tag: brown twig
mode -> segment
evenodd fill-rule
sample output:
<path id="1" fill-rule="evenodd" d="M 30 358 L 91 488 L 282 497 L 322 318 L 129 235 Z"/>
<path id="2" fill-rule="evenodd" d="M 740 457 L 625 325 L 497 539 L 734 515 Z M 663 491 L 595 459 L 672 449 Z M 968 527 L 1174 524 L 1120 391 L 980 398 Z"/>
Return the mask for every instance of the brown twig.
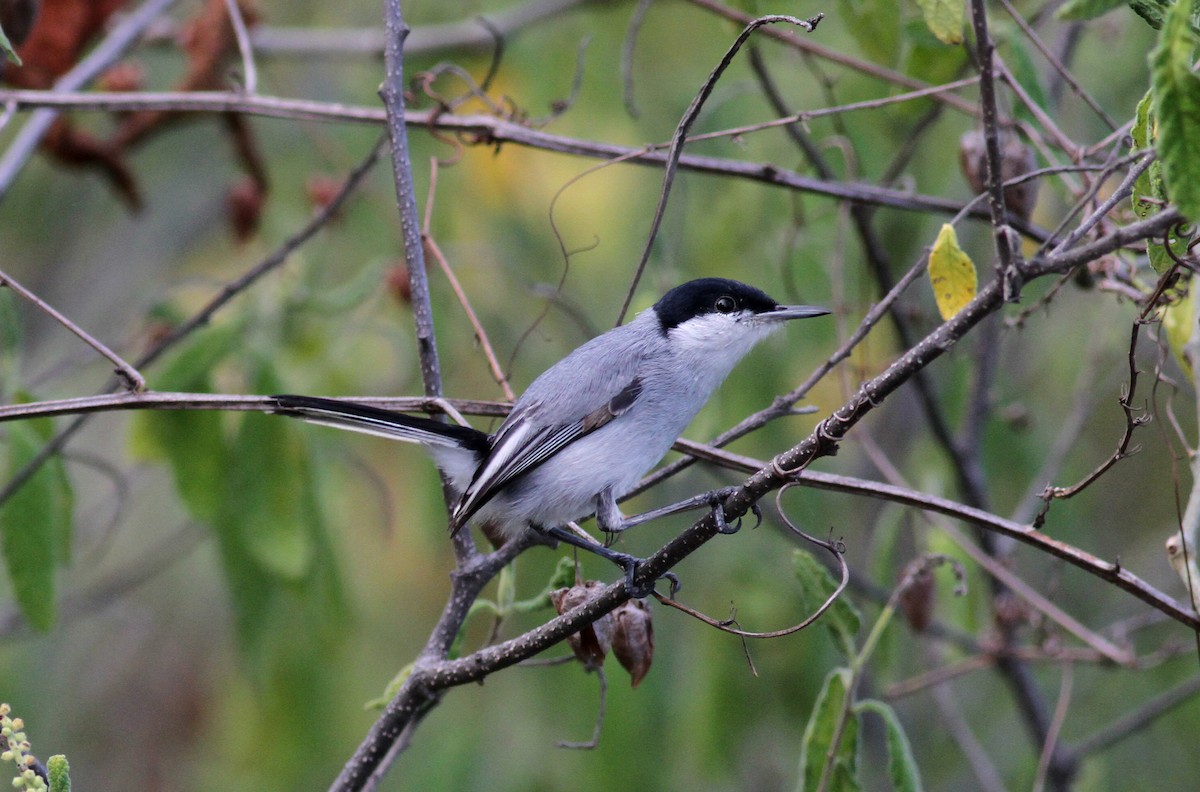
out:
<path id="1" fill-rule="evenodd" d="M 704 82 L 684 113 L 674 133 L 666 156 L 662 187 L 644 247 L 629 284 L 624 302 L 618 314 L 616 325 L 622 324 L 648 261 L 662 221 L 684 145 L 691 127 L 721 76 L 749 37 L 762 26 L 784 23 L 800 27 L 811 33 L 815 29 L 824 15 L 819 14 L 807 20 L 785 15 L 770 15 L 757 18 L 748 23 Z"/>
<path id="2" fill-rule="evenodd" d="M 826 46 L 818 42 L 783 31 L 767 28 L 764 35 L 787 46 L 891 84 L 919 91 L 930 86 L 926 83 L 882 66 L 848 55 L 843 51 Z M 715 0 L 687 0 L 692 4 L 738 24 L 747 25 L 755 18 L 751 15 Z M 936 94 L 930 97 L 972 116 L 978 115 L 979 111 L 974 104 L 959 97 L 947 94 Z"/>
<path id="3" fill-rule="evenodd" d="M 144 369 L 197 329 L 207 324 L 219 310 L 269 272 L 282 265 L 292 253 L 315 235 L 336 213 L 374 165 L 382 145 L 382 138 L 363 161 L 350 173 L 342 187 L 330 202 L 320 209 L 307 224 L 240 277 L 228 283 L 190 318 L 175 327 L 132 364 L 135 369 Z M 4 503 L 38 471 L 45 462 L 63 449 L 69 441 L 87 422 L 89 416 L 79 415 L 64 427 L 27 463 L 12 475 L 0 490 L 0 504 Z"/>
<path id="4" fill-rule="evenodd" d="M 158 109 L 179 112 L 235 113 L 296 120 L 383 124 L 387 115 L 378 109 L 351 105 L 226 92 L 107 93 L 94 92 L 83 95 L 60 95 L 47 91 L 0 90 L 0 102 L 15 102 L 19 108 L 46 107 L 101 111 L 114 110 Z M 677 162 L 680 169 L 737 178 L 852 202 L 919 212 L 954 215 L 964 210 L 962 203 L 929 195 L 856 182 L 828 182 L 765 163 L 747 162 L 716 157 L 682 154 Z M 604 159 L 624 158 L 634 164 L 659 168 L 666 162 L 666 143 L 634 148 L 556 135 L 506 119 L 483 115 L 459 116 L 441 114 L 436 110 L 420 111 L 407 110 L 404 116 L 408 125 L 458 133 L 477 145 L 494 145 L 508 143 L 565 154 Z M 1047 232 L 1017 218 L 1010 218 L 1010 224 L 1023 234 L 1039 241 L 1046 240 Z M 980 220 L 990 217 L 987 207 L 972 207 L 968 216 Z"/>
<path id="5" fill-rule="evenodd" d="M 1142 321 L 1135 321 L 1131 326 L 1129 349 L 1127 354 L 1129 375 L 1128 383 L 1118 400 L 1125 417 L 1125 427 L 1121 438 L 1112 454 L 1079 482 L 1066 487 L 1047 486 L 1040 495 L 1043 504 L 1033 522 L 1034 527 L 1041 527 L 1044 523 L 1052 502 L 1059 499 L 1064 500 L 1075 496 L 1093 484 L 1119 461 L 1138 452 L 1139 447 L 1130 447 L 1136 429 L 1149 422 L 1150 417 L 1133 404 L 1139 376 L 1136 360 L 1136 350 Z"/>
<path id="6" fill-rule="evenodd" d="M 1049 48 L 1028 22 L 1012 4 L 1009 0 L 1000 0 L 1001 5 L 1028 39 L 1050 64 L 1061 79 L 1067 83 L 1075 94 L 1090 107 L 1102 121 L 1112 130 L 1117 129 L 1117 124 L 1075 78 L 1063 62 Z"/>
<path id="7" fill-rule="evenodd" d="M 145 390 L 145 380 L 139 372 L 111 349 L 85 331 L 67 317 L 4 272 L 0 270 L 0 288 L 7 287 L 56 321 L 117 367 L 116 372 L 128 390 L 139 392 Z"/>
<path id="8" fill-rule="evenodd" d="M 430 181 L 425 214 L 421 235 L 425 248 L 441 269 L 473 329 L 494 378 L 502 390 L 506 399 L 512 403 L 516 397 L 497 359 L 487 334 L 479 320 L 460 282 L 442 253 L 431 233 L 431 221 L 437 182 L 438 168 L 437 158 L 430 158 Z"/>
<path id="9" fill-rule="evenodd" d="M 243 88 L 246 93 L 251 94 L 257 93 L 258 77 L 253 48 L 245 17 L 239 4 L 238 0 L 225 0 L 227 11 L 241 58 L 243 71 Z"/>
<path id="10" fill-rule="evenodd" d="M 1000 126 L 995 88 L 994 43 L 989 35 L 985 0 L 970 0 L 969 9 L 975 38 L 977 65 L 980 71 L 980 96 L 981 118 L 986 149 L 986 166 L 985 183 L 989 198 L 988 202 L 998 258 L 998 276 L 1003 284 L 1003 298 L 1006 302 L 1018 298 L 1021 285 L 1015 278 L 1018 274 L 1015 268 L 1012 244 L 1006 232 L 1007 214 L 1003 189 L 999 137 Z"/>
<path id="11" fill-rule="evenodd" d="M 779 515 L 788 529 L 805 541 L 829 551 L 836 559 L 840 572 L 840 580 L 834 590 L 814 612 L 802 621 L 789 627 L 774 631 L 760 632 L 747 631 L 732 626 L 734 619 L 717 620 L 681 603 L 674 599 L 654 592 L 655 598 L 661 603 L 685 613 L 710 626 L 725 632 L 745 638 L 764 639 L 777 638 L 796 633 L 810 626 L 828 610 L 847 587 L 850 577 L 849 568 L 844 558 L 845 546 L 839 541 L 827 541 L 818 539 L 799 529 L 787 516 L 778 499 L 788 487 L 786 485 L 777 492 L 776 504 Z"/>

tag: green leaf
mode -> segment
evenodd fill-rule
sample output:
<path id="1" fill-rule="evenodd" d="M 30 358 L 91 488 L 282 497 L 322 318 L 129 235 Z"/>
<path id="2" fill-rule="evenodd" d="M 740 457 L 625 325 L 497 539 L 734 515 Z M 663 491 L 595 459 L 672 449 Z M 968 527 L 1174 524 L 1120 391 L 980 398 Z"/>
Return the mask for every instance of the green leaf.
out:
<path id="1" fill-rule="evenodd" d="M 1191 5 L 1180 0 L 1168 10 L 1157 46 L 1149 56 L 1155 108 L 1159 123 L 1159 150 L 1167 194 L 1183 215 L 1192 221 L 1200 217 L 1200 77 L 1190 71 L 1198 39 L 1191 26 Z"/>
<path id="2" fill-rule="evenodd" d="M 1132 207 L 1135 213 L 1140 219 L 1144 219 L 1159 211 L 1166 198 L 1161 179 L 1161 162 L 1156 160 L 1135 182 L 1132 199 Z M 1131 136 L 1133 143 L 1132 152 L 1142 151 L 1155 148 L 1158 138 L 1158 121 L 1154 111 L 1153 92 L 1151 87 L 1137 105 Z"/>
<path id="3" fill-rule="evenodd" d="M 949 45 L 957 45 L 962 43 L 965 14 L 965 0 L 916 0 L 924 16 L 925 22 L 932 33 L 943 43 Z"/>
<path id="4" fill-rule="evenodd" d="M 498 577 L 497 590 L 497 608 L 499 615 L 503 618 L 511 614 L 513 606 L 516 600 L 516 579 L 515 568 L 513 564 L 509 564 L 502 569 Z"/>
<path id="5" fill-rule="evenodd" d="M 851 674 L 848 668 L 835 668 L 828 673 L 816 701 L 803 735 L 800 759 L 800 790 L 817 790 L 824 774 L 827 778 L 824 789 L 849 792 L 859 789 L 857 759 L 858 718 L 852 713 L 848 699 Z M 833 766 L 825 769 L 831 761 Z"/>
<path id="6" fill-rule="evenodd" d="M 904 39 L 907 49 L 904 65 L 905 74 L 932 84 L 940 84 L 957 78 L 966 64 L 968 57 L 965 47 L 948 48 L 937 39 L 922 21 L 914 19 L 904 25 Z M 926 111 L 928 105 L 923 103 L 931 100 L 920 102 L 905 103 L 891 112 L 911 113 L 914 117 Z"/>
<path id="7" fill-rule="evenodd" d="M 19 350 L 22 333 L 15 298 L 11 290 L 7 288 L 0 288 L 0 354 L 7 355 L 15 353 Z"/>
<path id="8" fill-rule="evenodd" d="M 218 514 L 229 446 L 224 436 L 221 415 L 212 411 L 145 411 L 134 417 L 131 433 L 131 450 L 136 459 L 166 461 L 172 470 L 177 491 L 189 512 L 199 521 L 212 524 Z M 211 392 L 212 370 L 235 349 L 240 337 L 240 327 L 221 326 L 196 335 L 188 345 L 170 360 L 151 384 L 158 391 Z"/>
<path id="9" fill-rule="evenodd" d="M 1007 63 L 1015 79 L 1037 106 L 1043 110 L 1049 111 L 1049 104 L 1042 87 L 1037 66 L 1025 46 L 1022 38 L 1014 35 L 1006 37 L 1005 46 L 1007 54 Z M 1033 113 L 1026 106 L 1024 102 L 1018 102 L 1014 109 L 1014 114 L 1019 118 L 1036 123 Z"/>
<path id="10" fill-rule="evenodd" d="M 313 552 L 300 493 L 313 483 L 304 480 L 305 458 L 297 424 L 277 417 L 247 413 L 243 418 L 220 481 L 223 492 L 216 518 L 223 532 L 238 534 L 251 558 L 268 574 L 292 581 L 303 579 L 311 567 Z M 255 392 L 272 393 L 282 389 L 269 364 L 263 364 L 250 386 Z"/>
<path id="11" fill-rule="evenodd" d="M 1177 4 L 1171 0 L 1129 0 L 1129 5 L 1132 10 L 1152 27 L 1157 30 L 1162 28 L 1170 8 Z M 1189 23 L 1193 31 L 1200 32 L 1200 1 L 1192 0 L 1191 11 L 1189 15 Z"/>
<path id="12" fill-rule="evenodd" d="M 1129 5 L 1132 10 L 1152 27 L 1157 30 L 1162 28 L 1166 15 L 1166 11 L 1170 4 L 1161 0 L 1130 0 Z"/>
<path id="13" fill-rule="evenodd" d="M 796 549 L 793 556 L 797 577 L 801 586 L 801 607 L 808 613 L 815 612 L 836 589 L 837 585 L 828 571 L 808 552 Z M 848 657 L 855 655 L 855 637 L 860 627 L 860 615 L 844 596 L 840 596 L 823 615 L 821 620 L 830 630 L 840 650 Z"/>
<path id="14" fill-rule="evenodd" d="M 929 276 L 939 311 L 944 321 L 952 318 L 975 298 L 977 287 L 977 274 L 973 261 L 959 246 L 956 233 L 952 225 L 944 223 L 929 255 Z"/>
<path id="15" fill-rule="evenodd" d="M 844 18 L 846 27 L 860 47 L 872 61 L 892 67 L 897 61 L 901 50 L 899 33 L 903 29 L 900 4 L 890 0 L 845 0 L 839 5 L 838 14 Z"/>
<path id="16" fill-rule="evenodd" d="M 1183 370 L 1187 373 L 1189 380 L 1194 379 L 1194 375 L 1187 350 L 1196 326 L 1195 295 L 1200 283 L 1193 277 L 1186 295 L 1164 307 L 1162 313 L 1162 323 L 1169 347 Z"/>
<path id="17" fill-rule="evenodd" d="M 23 615 L 35 629 L 46 631 L 54 624 L 56 614 L 55 591 L 55 566 L 65 561 L 69 546 L 73 495 L 61 458 L 45 462 L 0 508 L 0 545 L 16 601 Z M 38 455 L 54 428 L 48 419 L 12 423 L 7 431 L 9 476 L 16 474 Z"/>
<path id="18" fill-rule="evenodd" d="M 0 29 L 0 52 L 7 58 L 18 66 L 22 66 L 22 61 L 15 51 L 15 50 L 1 26 Z"/>
<path id="19" fill-rule="evenodd" d="M 888 768 L 893 790 L 897 792 L 922 792 L 923 788 L 917 764 L 912 754 L 911 746 L 904 730 L 893 709 L 882 701 L 870 699 L 857 702 L 854 707 L 856 713 L 872 712 L 880 716 L 885 723 L 888 752 Z"/>
<path id="20" fill-rule="evenodd" d="M 364 702 L 364 710 L 381 710 L 388 705 L 393 698 L 399 693 L 404 684 L 411 675 L 415 667 L 414 663 L 409 663 L 400 669 L 386 687 L 381 696 Z"/>
<path id="21" fill-rule="evenodd" d="M 1145 219 L 1161 210 L 1168 200 L 1163 180 L 1162 161 L 1156 158 L 1136 179 L 1131 197 L 1132 208 L 1139 219 Z M 1154 108 L 1153 88 L 1147 92 L 1137 106 L 1131 137 L 1133 145 L 1130 153 L 1152 149 L 1157 146 L 1159 125 Z M 1153 269 L 1161 275 L 1173 264 L 1162 241 L 1147 240 L 1147 248 L 1149 261 Z M 1173 249 L 1177 249 L 1180 241 L 1173 228 L 1168 236 Z"/>
<path id="22" fill-rule="evenodd" d="M 1082 21 L 1100 16 L 1115 8 L 1126 4 L 1126 0 L 1067 0 L 1055 13 L 1055 17 L 1062 20 Z"/>

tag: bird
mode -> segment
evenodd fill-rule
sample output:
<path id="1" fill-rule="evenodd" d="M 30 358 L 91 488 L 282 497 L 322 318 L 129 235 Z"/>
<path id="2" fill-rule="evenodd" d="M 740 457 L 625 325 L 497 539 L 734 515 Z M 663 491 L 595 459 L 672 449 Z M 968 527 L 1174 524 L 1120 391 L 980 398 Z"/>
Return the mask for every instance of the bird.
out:
<path id="1" fill-rule="evenodd" d="M 454 492 L 448 523 L 452 534 L 470 523 L 492 523 L 507 540 L 533 529 L 551 543 L 561 541 L 607 558 L 624 569 L 630 590 L 641 559 L 573 534 L 565 525 L 594 515 L 599 528 L 610 536 L 654 518 L 708 505 L 724 530 L 721 503 L 731 490 L 717 490 L 633 517 L 624 517 L 617 504 L 661 459 L 734 368 L 754 346 L 792 320 L 827 315 L 828 309 L 809 305 L 781 305 L 758 288 L 728 278 L 706 277 L 679 284 L 632 320 L 584 343 L 538 376 L 523 393 L 494 433 L 336 399 L 290 394 L 273 395 L 273 412 L 314 423 L 421 444 L 428 450 Z"/>

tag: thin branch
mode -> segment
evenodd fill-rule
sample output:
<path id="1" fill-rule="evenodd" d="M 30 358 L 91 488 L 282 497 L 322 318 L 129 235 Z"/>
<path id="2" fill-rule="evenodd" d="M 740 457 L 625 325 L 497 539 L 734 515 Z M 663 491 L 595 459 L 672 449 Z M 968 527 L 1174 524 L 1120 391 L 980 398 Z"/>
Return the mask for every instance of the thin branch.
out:
<path id="1" fill-rule="evenodd" d="M 385 78 L 380 92 L 386 111 L 395 187 L 409 281 L 421 371 L 425 394 L 431 397 L 441 396 L 442 387 L 427 277 L 408 144 L 404 94 L 403 48 L 409 29 L 404 22 L 398 0 L 385 2 L 387 38 L 385 53 Z"/>
<path id="2" fill-rule="evenodd" d="M 947 685 L 936 685 L 933 690 L 933 699 L 952 739 L 956 742 L 972 769 L 982 792 L 1007 792 L 1008 788 L 992 760 L 991 756 L 975 735 L 960 708 L 960 697 L 953 693 Z"/>
<path id="3" fill-rule="evenodd" d="M 835 588 L 815 611 L 802 621 L 789 627 L 778 630 L 765 632 L 752 632 L 733 627 L 734 619 L 718 620 L 704 614 L 669 597 L 653 592 L 656 599 L 663 604 L 681 611 L 712 627 L 743 638 L 766 639 L 782 637 L 801 631 L 812 624 L 832 606 L 849 584 L 850 570 L 844 558 L 845 547 L 842 543 L 820 540 L 800 530 L 786 515 L 780 506 L 779 513 L 789 530 L 806 541 L 829 551 L 836 559 L 840 572 L 840 580 Z M 785 486 L 777 493 L 782 496 Z"/>
<path id="4" fill-rule="evenodd" d="M 437 182 L 438 166 L 436 157 L 430 159 L 430 182 L 424 221 L 421 234 L 423 243 L 438 265 L 454 293 L 468 320 L 480 345 L 493 377 L 500 386 L 505 397 L 510 402 L 515 401 L 516 397 L 498 361 L 487 334 L 477 316 L 459 280 L 432 235 L 431 228 L 432 213 Z"/>
<path id="5" fill-rule="evenodd" d="M 1126 714 L 1114 722 L 1079 741 L 1074 747 L 1074 751 L 1080 756 L 1087 756 L 1104 750 L 1130 736 L 1144 733 L 1145 728 L 1166 713 L 1200 693 L 1200 675 L 1194 675 L 1175 687 L 1151 699 L 1135 710 Z"/>
<path id="6" fill-rule="evenodd" d="M 48 315 L 117 367 L 116 372 L 123 382 L 126 388 L 135 392 L 139 392 L 145 390 L 145 380 L 137 370 L 103 343 L 89 334 L 64 315 L 4 272 L 0 269 L 0 287 L 8 287 L 40 310 Z"/>
<path id="7" fill-rule="evenodd" d="M 405 51 L 410 56 L 437 54 L 448 50 L 465 51 L 487 51 L 494 48 L 496 35 L 506 38 L 520 31 L 570 11 L 592 5 L 600 5 L 599 0 L 533 0 L 506 9 L 450 23 L 422 25 L 414 28 L 405 43 Z M 354 55 L 382 55 L 386 49 L 387 33 L 382 27 L 347 28 L 294 28 L 261 26 L 252 31 L 251 40 L 258 53 L 276 56 L 331 57 Z M 163 28 L 160 38 L 173 42 L 175 29 Z"/>
<path id="8" fill-rule="evenodd" d="M 687 143 L 727 137 L 742 136 L 755 132 L 782 126 L 786 127 L 797 123 L 804 124 L 812 120 L 866 110 L 872 110 L 896 104 L 900 104 L 977 84 L 980 80 L 978 76 L 966 78 L 956 81 L 900 94 L 793 113 L 771 120 L 742 126 L 689 136 Z"/>
<path id="9" fill-rule="evenodd" d="M 246 96 L 235 92 L 91 93 L 84 95 L 60 95 L 46 91 L 0 90 L 0 102 L 15 102 L 20 108 L 39 107 L 70 108 L 93 111 L 155 109 L 183 112 L 235 113 L 296 120 L 375 124 L 384 124 L 387 115 L 377 108 L 314 101 L 261 96 Z M 457 116 L 441 114 L 436 110 L 408 111 L 404 114 L 407 125 L 457 133 L 471 145 L 492 146 L 508 143 L 554 152 L 601 159 L 623 159 L 636 164 L 660 168 L 666 161 L 668 144 L 653 144 L 640 149 L 556 135 L 509 120 L 483 115 Z M 917 212 L 956 215 L 964 210 L 962 203 L 930 195 L 854 182 L 828 182 L 772 165 L 707 156 L 682 154 L 678 161 L 679 169 L 743 179 L 853 202 Z M 1047 232 L 1018 218 L 1010 218 L 1010 225 L 1036 241 L 1047 239 Z M 988 208 L 972 206 L 967 214 L 974 219 L 989 219 Z"/>
<path id="10" fill-rule="evenodd" d="M 985 182 L 989 198 L 989 206 L 999 264 L 998 275 L 1003 284 L 1003 299 L 1008 301 L 1017 297 L 1020 290 L 1020 284 L 1011 280 L 1015 275 L 1012 246 L 1005 231 L 1007 214 L 1002 183 L 1001 158 L 999 140 L 999 122 L 995 89 L 994 56 L 995 45 L 988 32 L 986 7 L 984 0 L 970 0 L 969 5 L 972 25 L 976 41 L 976 52 L 980 74 L 980 94 L 981 118 L 986 149 L 986 173 Z"/>
<path id="11" fill-rule="evenodd" d="M 814 31 L 824 15 L 819 14 L 807 20 L 785 15 L 770 15 L 757 18 L 747 24 L 702 85 L 684 113 L 674 133 L 666 155 L 662 186 L 659 198 L 643 250 L 631 279 L 624 302 L 618 314 L 616 325 L 622 324 L 643 272 L 647 264 L 663 218 L 683 148 L 689 131 L 718 81 L 748 38 L 758 29 L 766 25 L 785 23 L 803 28 L 809 32 Z"/>
<path id="12" fill-rule="evenodd" d="M 879 65 L 847 55 L 842 51 L 831 48 L 809 39 L 785 31 L 768 28 L 763 31 L 763 35 L 792 48 L 892 84 L 914 90 L 929 88 L 929 84 Z M 705 9 L 719 16 L 744 26 L 753 21 L 754 17 L 740 10 L 713 0 L 687 0 L 691 4 Z M 971 102 L 951 94 L 935 94 L 929 97 L 969 115 L 977 116 L 980 110 Z"/>
<path id="13" fill-rule="evenodd" d="M 1053 758 L 1059 751 L 1058 744 L 1062 726 L 1065 721 L 1071 698 L 1073 687 L 1073 666 L 1069 663 L 1063 663 L 1062 668 L 1062 679 L 1059 698 L 1047 736 L 1040 755 L 1033 788 L 1033 792 L 1042 792 L 1053 765 Z"/>
<path id="14" fill-rule="evenodd" d="M 376 161 L 383 142 L 382 137 L 363 162 L 350 173 L 338 194 L 327 204 L 299 231 L 284 241 L 278 248 L 236 280 L 227 284 L 196 313 L 157 342 L 155 346 L 132 363 L 135 369 L 146 368 L 163 354 L 200 327 L 206 325 L 218 310 L 266 274 L 281 265 L 298 248 L 310 239 L 333 217 L 369 171 Z M 45 462 L 64 448 L 69 441 L 87 422 L 89 416 L 79 415 L 64 427 L 27 463 L 12 475 L 0 490 L 0 504 L 5 502 L 38 471 Z"/>
<path id="15" fill-rule="evenodd" d="M 597 710 L 593 725 L 593 732 L 591 738 L 586 741 L 571 741 L 561 740 L 556 744 L 558 748 L 583 750 L 592 750 L 599 746 L 601 730 L 605 719 L 608 684 L 603 665 L 597 665 L 593 670 L 596 674 L 599 686 Z"/>
<path id="16" fill-rule="evenodd" d="M 1138 382 L 1139 372 L 1136 361 L 1136 350 L 1142 321 L 1132 322 L 1129 346 L 1127 354 L 1129 374 L 1128 384 L 1118 401 L 1125 417 L 1125 427 L 1121 438 L 1112 454 L 1081 480 L 1073 485 L 1065 487 L 1047 486 L 1040 495 L 1043 505 L 1034 520 L 1034 525 L 1039 527 L 1043 524 L 1052 503 L 1055 499 L 1064 500 L 1073 497 L 1090 486 L 1121 460 L 1136 453 L 1139 449 L 1131 446 L 1133 435 L 1139 427 L 1149 422 L 1149 415 L 1138 414 L 1142 411 L 1133 404 Z"/>
<path id="17" fill-rule="evenodd" d="M 997 55 L 993 54 L 994 66 L 999 76 L 1040 124 L 1042 130 L 1052 138 L 1055 145 L 1064 152 L 1074 161 L 1078 161 L 1081 147 L 1077 144 L 1058 127 L 1049 113 L 1040 106 L 1029 94 L 1007 67 L 1004 61 Z"/>
<path id="18" fill-rule="evenodd" d="M 258 78 L 253 48 L 245 19 L 240 6 L 238 0 L 225 0 L 227 11 L 241 58 L 243 71 L 243 87 L 245 92 L 249 94 L 256 94 Z"/>
<path id="19" fill-rule="evenodd" d="M 634 85 L 633 66 L 635 45 L 643 23 L 653 0 L 639 0 L 631 17 L 622 47 L 620 64 L 622 80 L 622 93 L 623 103 L 627 113 L 633 119 L 639 118 L 639 114 L 634 97 Z"/>
<path id="20" fill-rule="evenodd" d="M 1036 32 L 1009 0 L 1000 0 L 1001 5 L 1029 40 L 1049 62 L 1061 79 L 1067 83 L 1075 94 L 1088 105 L 1111 130 L 1117 129 L 1117 124 L 1086 90 L 1078 82 L 1070 71 L 1039 37 Z"/>

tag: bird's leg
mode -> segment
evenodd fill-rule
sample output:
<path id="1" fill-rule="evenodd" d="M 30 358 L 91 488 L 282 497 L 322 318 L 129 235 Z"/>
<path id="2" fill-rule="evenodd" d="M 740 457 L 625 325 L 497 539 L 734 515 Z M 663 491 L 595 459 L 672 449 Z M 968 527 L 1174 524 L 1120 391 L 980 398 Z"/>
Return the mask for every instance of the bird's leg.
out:
<path id="1" fill-rule="evenodd" d="M 612 488 L 603 489 L 596 497 L 596 508 L 595 517 L 598 527 L 611 539 L 613 535 L 625 531 L 628 527 L 632 527 L 618 507 Z"/>
<path id="2" fill-rule="evenodd" d="M 631 596 L 638 599 L 644 598 L 654 591 L 654 582 L 637 586 L 634 580 L 638 570 L 645 561 L 632 555 L 619 552 L 598 543 L 584 539 L 559 526 L 538 529 L 544 534 L 574 547 L 588 551 L 619 565 L 625 573 L 626 584 Z M 672 598 L 682 585 L 675 573 L 667 572 L 659 578 L 670 581 Z"/>
<path id="3" fill-rule="evenodd" d="M 736 533 L 741 528 L 741 517 L 732 526 L 726 523 L 723 505 L 725 499 L 740 489 L 739 487 L 727 487 L 701 494 L 674 504 L 629 517 L 624 517 L 618 508 L 610 490 L 603 491 L 597 499 L 597 522 L 602 531 L 609 533 L 620 532 L 658 518 L 706 506 L 711 509 L 718 528 L 718 532 L 724 534 Z M 756 518 L 755 528 L 762 523 L 762 511 L 756 502 L 751 509 Z M 607 495 L 608 502 L 604 503 Z"/>

